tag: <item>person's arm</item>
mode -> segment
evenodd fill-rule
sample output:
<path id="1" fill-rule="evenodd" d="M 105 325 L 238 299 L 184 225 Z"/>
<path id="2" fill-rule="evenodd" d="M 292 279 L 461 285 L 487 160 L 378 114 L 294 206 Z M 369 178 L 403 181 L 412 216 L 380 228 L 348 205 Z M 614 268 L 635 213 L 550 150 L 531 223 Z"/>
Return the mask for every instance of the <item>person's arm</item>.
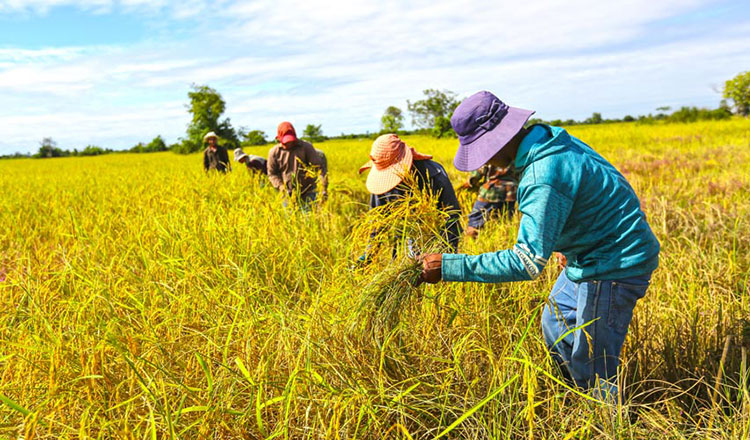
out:
<path id="1" fill-rule="evenodd" d="M 282 187 L 284 187 L 283 180 L 278 161 L 277 155 L 275 150 L 271 150 L 271 151 L 267 160 L 267 164 L 268 178 L 273 187 L 278 190 L 282 192 Z"/>
<path id="2" fill-rule="evenodd" d="M 204 150 L 203 157 L 204 171 L 207 172 L 208 172 L 209 168 L 209 161 L 207 151 Z"/>
<path id="3" fill-rule="evenodd" d="M 472 281 L 490 283 L 531 280 L 537 278 L 545 266 L 560 235 L 572 208 L 573 201 L 549 185 L 543 184 L 535 184 L 524 189 L 521 198 L 522 202 L 518 209 L 523 213 L 518 233 L 517 242 L 512 249 L 472 256 L 461 254 L 442 254 L 441 278 L 446 281 Z"/>

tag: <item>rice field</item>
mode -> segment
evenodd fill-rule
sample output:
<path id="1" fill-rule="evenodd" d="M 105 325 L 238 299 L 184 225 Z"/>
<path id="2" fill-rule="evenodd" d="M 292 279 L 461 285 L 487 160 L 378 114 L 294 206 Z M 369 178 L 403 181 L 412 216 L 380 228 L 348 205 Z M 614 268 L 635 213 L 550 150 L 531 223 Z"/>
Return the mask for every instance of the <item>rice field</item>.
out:
<path id="1" fill-rule="evenodd" d="M 571 127 L 570 131 L 600 152 L 629 178 L 662 245 L 661 264 L 644 299 L 637 306 L 623 353 L 625 400 L 615 405 L 601 403 L 563 385 L 545 349 L 539 323 L 540 311 L 560 269 L 551 263 L 535 282 L 498 285 L 444 283 L 416 288 L 397 276 L 409 261 L 390 258 L 390 248 L 366 268 L 352 265 L 368 245 L 367 232 L 376 219 L 366 213 L 368 194 L 357 168 L 367 160 L 371 140 L 337 140 L 316 144 L 329 157 L 330 201 L 309 214 L 286 208 L 271 188 L 236 164 L 231 175 L 203 174 L 201 157 L 161 153 L 0 162 L 0 431 L 0 438 L 54 438 L 435 439 L 603 439 L 607 438 L 746 439 L 750 437 L 750 377 L 747 352 L 750 347 L 750 119 L 728 121 L 655 125 L 621 124 Z M 518 220 L 488 225 L 477 241 L 462 240 L 461 252 L 480 253 L 512 246 Z M 450 165 L 458 141 L 407 136 L 407 143 L 443 162 L 456 186 L 468 177 Z M 363 307 L 368 295 L 390 294 L 382 280 L 396 270 L 398 315 L 381 326 L 378 303 Z M 396 227 L 441 215 L 425 203 L 385 220 Z M 465 214 L 471 207 L 473 194 L 458 193 Z M 267 147 L 245 150 L 265 156 Z"/>

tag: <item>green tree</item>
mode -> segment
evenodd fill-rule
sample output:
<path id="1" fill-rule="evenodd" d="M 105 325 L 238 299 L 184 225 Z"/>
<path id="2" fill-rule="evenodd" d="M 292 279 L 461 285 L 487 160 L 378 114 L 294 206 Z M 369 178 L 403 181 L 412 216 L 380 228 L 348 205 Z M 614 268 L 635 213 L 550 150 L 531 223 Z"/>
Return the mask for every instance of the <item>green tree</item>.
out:
<path id="1" fill-rule="evenodd" d="M 322 132 L 321 125 L 308 124 L 305 128 L 303 132 L 303 137 L 311 142 L 318 142 L 322 141 L 326 139 Z"/>
<path id="2" fill-rule="evenodd" d="M 586 124 L 599 124 L 603 122 L 603 119 L 601 113 L 595 112 L 594 112 L 591 117 L 586 119 L 584 122 Z"/>
<path id="3" fill-rule="evenodd" d="M 239 135 L 242 140 L 241 142 L 242 146 L 253 146 L 264 145 L 268 143 L 266 135 L 263 131 L 259 130 L 254 130 L 250 131 L 240 130 Z"/>
<path id="4" fill-rule="evenodd" d="M 723 97 L 732 101 L 735 113 L 747 117 L 750 113 L 750 70 L 739 74 L 733 78 L 725 82 L 723 93 Z"/>
<path id="5" fill-rule="evenodd" d="M 162 137 L 158 134 L 152 141 L 145 145 L 141 142 L 132 147 L 129 151 L 135 153 L 143 153 L 154 152 L 167 151 L 169 148 Z"/>
<path id="6" fill-rule="evenodd" d="M 78 153 L 81 156 L 96 156 L 108 153 L 109 151 L 106 150 L 101 147 L 93 145 L 87 145 L 82 151 Z"/>
<path id="7" fill-rule="evenodd" d="M 433 136 L 437 138 L 450 137 L 456 137 L 456 133 L 452 128 L 449 117 L 445 116 L 440 116 L 435 119 L 435 124 L 432 130 Z"/>
<path id="8" fill-rule="evenodd" d="M 693 107 L 686 107 L 684 106 L 674 112 L 665 119 L 671 122 L 693 122 L 701 120 L 718 120 L 731 118 L 731 111 L 726 108 L 721 107 L 713 110 L 709 109 Z"/>
<path id="9" fill-rule="evenodd" d="M 383 133 L 396 133 L 403 128 L 403 121 L 404 117 L 400 108 L 393 106 L 389 106 L 385 111 L 381 119 L 381 125 Z"/>
<path id="10" fill-rule="evenodd" d="M 44 158 L 61 157 L 68 156 L 70 153 L 57 147 L 57 143 L 50 137 L 45 137 L 40 143 L 40 147 L 37 153 L 32 157 L 37 158 Z"/>
<path id="11" fill-rule="evenodd" d="M 192 84 L 192 91 L 187 93 L 190 101 L 186 106 L 192 118 L 187 130 L 187 137 L 183 140 L 182 146 L 176 151 L 186 153 L 198 151 L 202 148 L 204 135 L 210 131 L 214 131 L 229 148 L 236 148 L 239 144 L 237 135 L 231 125 L 229 118 L 220 119 L 225 110 L 226 104 L 220 94 L 213 88 L 203 85 Z"/>
<path id="12" fill-rule="evenodd" d="M 460 102 L 456 98 L 457 95 L 453 92 L 446 90 L 442 91 L 435 89 L 427 89 L 423 91 L 425 98 L 414 102 L 407 101 L 408 109 L 412 116 L 412 122 L 419 127 L 424 128 L 433 128 L 437 118 L 442 117 L 450 118 L 453 112 Z"/>
<path id="13" fill-rule="evenodd" d="M 166 151 L 168 148 L 163 138 L 159 134 L 150 142 L 143 148 L 147 152 L 155 152 Z"/>

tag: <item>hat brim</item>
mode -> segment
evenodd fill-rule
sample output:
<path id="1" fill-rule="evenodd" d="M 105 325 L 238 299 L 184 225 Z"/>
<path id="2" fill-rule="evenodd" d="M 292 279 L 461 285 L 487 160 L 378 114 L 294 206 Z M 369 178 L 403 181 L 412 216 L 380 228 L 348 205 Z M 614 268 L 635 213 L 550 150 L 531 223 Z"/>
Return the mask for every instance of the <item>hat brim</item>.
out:
<path id="1" fill-rule="evenodd" d="M 298 139 L 295 135 L 291 134 L 284 134 L 286 135 L 282 136 L 280 140 L 278 141 L 282 143 L 282 144 L 286 144 L 297 140 Z"/>
<path id="2" fill-rule="evenodd" d="M 235 156 L 235 158 L 234 160 L 238 162 L 242 160 L 244 158 L 248 157 L 248 155 L 244 153 L 243 154 L 239 156 Z"/>
<path id="3" fill-rule="evenodd" d="M 508 144 L 511 139 L 520 131 L 531 116 L 535 112 L 531 110 L 527 110 L 513 107 L 509 107 L 508 112 L 498 125 L 472 142 L 467 144 L 460 144 L 453 162 L 455 167 L 461 171 L 472 171 L 481 167 Z"/>
<path id="4" fill-rule="evenodd" d="M 412 149 L 407 146 L 404 150 L 404 155 L 400 160 L 387 168 L 380 170 L 373 166 L 372 161 L 362 167 L 360 172 L 369 167 L 370 169 L 366 182 L 366 186 L 369 192 L 376 195 L 384 194 L 397 186 L 404 178 L 411 168 L 414 158 Z"/>

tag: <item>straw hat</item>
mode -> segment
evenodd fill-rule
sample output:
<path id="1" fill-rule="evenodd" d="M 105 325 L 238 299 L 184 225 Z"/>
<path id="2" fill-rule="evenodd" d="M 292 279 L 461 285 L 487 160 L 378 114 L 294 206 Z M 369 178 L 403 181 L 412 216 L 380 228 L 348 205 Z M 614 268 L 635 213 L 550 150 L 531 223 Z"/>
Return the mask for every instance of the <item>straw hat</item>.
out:
<path id="1" fill-rule="evenodd" d="M 210 138 L 214 138 L 218 139 L 218 137 L 215 132 L 211 131 L 204 136 L 203 140 L 204 142 L 208 140 Z"/>
<path id="2" fill-rule="evenodd" d="M 368 191 L 377 195 L 385 193 L 396 187 L 410 170 L 414 160 L 421 160 L 432 159 L 431 155 L 422 154 L 405 144 L 396 134 L 387 134 L 379 137 L 373 143 L 370 155 L 370 160 L 359 169 L 360 174 L 367 169 L 371 169 L 366 182 Z"/>
<path id="3" fill-rule="evenodd" d="M 234 160 L 239 162 L 242 159 L 249 156 L 241 149 L 243 148 L 236 148 L 234 151 Z"/>

